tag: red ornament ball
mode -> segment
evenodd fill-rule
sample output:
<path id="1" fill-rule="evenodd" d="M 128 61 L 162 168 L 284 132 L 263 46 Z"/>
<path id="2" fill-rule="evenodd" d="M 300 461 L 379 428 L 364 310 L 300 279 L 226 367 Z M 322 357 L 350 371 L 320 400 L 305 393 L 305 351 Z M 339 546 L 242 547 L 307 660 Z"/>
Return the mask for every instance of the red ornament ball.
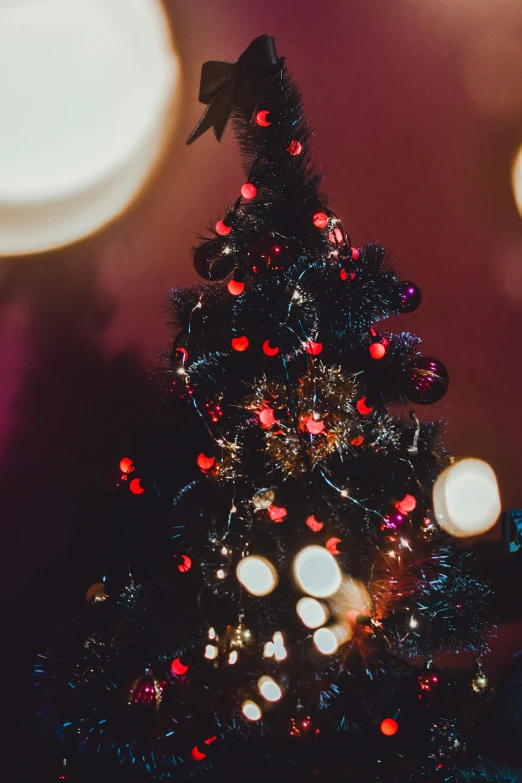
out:
<path id="1" fill-rule="evenodd" d="M 249 200 L 254 199 L 257 194 L 257 188 L 251 183 L 245 183 L 241 189 L 241 194 L 244 199 Z"/>
<path id="2" fill-rule="evenodd" d="M 243 282 L 232 279 L 227 283 L 227 288 L 230 294 L 234 296 L 240 296 L 243 292 L 245 287 Z"/>
<path id="3" fill-rule="evenodd" d="M 249 339 L 245 336 L 241 336 L 232 339 L 231 343 L 234 350 L 238 352 L 243 352 L 248 349 L 249 345 Z"/>
<path id="4" fill-rule="evenodd" d="M 369 347 L 369 351 L 371 356 L 374 360 L 380 360 L 385 356 L 386 350 L 385 346 L 381 342 L 372 343 Z"/>
<path id="5" fill-rule="evenodd" d="M 381 722 L 380 726 L 380 730 L 383 735 L 389 737 L 394 736 L 398 732 L 399 728 L 398 723 L 394 719 L 390 718 L 386 718 Z"/>
<path id="6" fill-rule="evenodd" d="M 269 515 L 271 520 L 277 523 L 281 523 L 286 516 L 287 516 L 287 512 L 286 508 L 282 507 L 278 507 L 274 505 L 270 505 L 269 510 Z"/>
<path id="7" fill-rule="evenodd" d="M 359 258 L 360 252 L 358 248 L 352 247 L 350 250 L 352 259 L 356 260 Z"/>
<path id="8" fill-rule="evenodd" d="M 276 421 L 273 409 L 269 408 L 270 407 L 266 407 L 259 411 L 258 414 L 260 423 L 263 427 L 268 428 L 274 425 L 275 421 Z"/>
<path id="9" fill-rule="evenodd" d="M 202 752 L 198 749 L 197 745 L 194 745 L 191 751 L 191 757 L 196 761 L 201 761 L 205 759 L 207 754 L 206 754 Z"/>
<path id="10" fill-rule="evenodd" d="M 266 340 L 263 344 L 263 351 L 267 356 L 271 357 L 276 356 L 279 352 L 279 348 L 275 346 L 273 348 L 270 344 L 270 340 Z"/>
<path id="11" fill-rule="evenodd" d="M 192 566 L 192 562 L 191 558 L 187 555 L 183 554 L 181 557 L 181 562 L 177 566 L 179 572 L 184 573 L 188 572 Z"/>
<path id="12" fill-rule="evenodd" d="M 198 455 L 196 462 L 199 468 L 203 471 L 207 471 L 211 470 L 214 466 L 216 461 L 213 456 L 207 457 L 203 452 Z"/>
<path id="13" fill-rule="evenodd" d="M 188 671 L 189 667 L 183 663 L 179 657 L 174 659 L 171 663 L 170 669 L 173 674 L 177 676 L 181 676 L 185 675 Z"/>
<path id="14" fill-rule="evenodd" d="M 403 499 L 395 504 L 397 509 L 403 514 L 408 514 L 413 511 L 416 507 L 417 502 L 414 496 L 407 494 Z"/>
<path id="15" fill-rule="evenodd" d="M 232 229 L 231 226 L 226 225 L 226 224 L 223 220 L 219 220 L 215 225 L 215 229 L 217 233 L 221 236 L 226 236 L 230 234 Z"/>
<path id="16" fill-rule="evenodd" d="M 256 274 L 263 272 L 271 272 L 280 273 L 285 269 L 289 261 L 289 246 L 285 241 L 269 236 L 255 241 L 248 251 L 248 260 L 252 270 Z"/>
<path id="17" fill-rule="evenodd" d="M 268 110 L 262 110 L 257 113 L 255 118 L 256 124 L 262 127 L 266 127 L 270 126 L 271 122 L 268 118 L 270 115 Z"/>
<path id="18" fill-rule="evenodd" d="M 131 473 L 134 469 L 134 464 L 130 458 L 125 457 L 121 459 L 119 465 L 120 469 L 123 474 L 127 474 Z"/>
<path id="19" fill-rule="evenodd" d="M 306 350 L 309 355 L 315 356 L 319 355 L 322 351 L 323 347 L 322 343 L 309 340 L 306 343 Z"/>
<path id="20" fill-rule="evenodd" d="M 314 226 L 320 229 L 323 229 L 327 227 L 329 218 L 327 214 L 321 211 L 318 211 L 313 216 L 313 222 Z"/>
<path id="21" fill-rule="evenodd" d="M 321 434 L 324 430 L 324 422 L 320 420 L 316 420 L 310 416 L 305 421 L 305 427 L 308 433 L 315 435 Z"/>
<path id="22" fill-rule="evenodd" d="M 132 480 L 131 479 L 129 486 L 130 491 L 134 494 L 136 495 L 140 495 L 144 493 L 145 489 L 141 486 L 141 480 L 140 478 L 136 478 Z"/>
<path id="23" fill-rule="evenodd" d="M 298 156 L 302 151 L 302 145 L 299 141 L 295 140 L 292 140 L 289 145 L 287 149 L 288 152 L 293 156 Z"/>
<path id="24" fill-rule="evenodd" d="M 356 406 L 359 413 L 363 415 L 367 415 L 371 413 L 373 409 L 372 407 L 367 404 L 367 400 L 365 398 L 361 398 L 361 399 L 357 401 Z"/>
<path id="25" fill-rule="evenodd" d="M 444 365 L 437 359 L 421 355 L 404 367 L 402 379 L 402 389 L 407 398 L 415 404 L 431 404 L 440 400 L 447 391 L 449 383 L 449 375 Z"/>

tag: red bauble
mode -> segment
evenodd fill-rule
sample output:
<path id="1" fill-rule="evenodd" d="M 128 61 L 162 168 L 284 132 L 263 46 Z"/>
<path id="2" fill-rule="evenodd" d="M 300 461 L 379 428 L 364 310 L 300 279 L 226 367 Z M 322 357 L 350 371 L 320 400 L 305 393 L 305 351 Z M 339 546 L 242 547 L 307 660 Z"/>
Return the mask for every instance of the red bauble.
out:
<path id="1" fill-rule="evenodd" d="M 205 404 L 205 409 L 210 418 L 213 423 L 217 423 L 223 415 L 223 411 L 219 402 L 213 401 L 215 402 L 209 402 Z"/>
<path id="2" fill-rule="evenodd" d="M 367 415 L 371 413 L 373 409 L 372 408 L 372 407 L 367 404 L 367 400 L 364 398 L 361 399 L 356 402 L 357 411 L 363 415 Z"/>
<path id="3" fill-rule="evenodd" d="M 161 703 L 162 697 L 162 688 L 160 684 L 153 674 L 151 668 L 146 668 L 144 674 L 133 682 L 130 687 L 128 693 L 128 702 L 129 706 L 152 707 L 158 709 Z"/>
<path id="4" fill-rule="evenodd" d="M 404 368 L 402 379 L 402 389 L 407 398 L 415 404 L 431 404 L 440 400 L 446 392 L 449 384 L 449 376 L 447 370 L 441 362 L 431 357 L 423 356 L 416 358 Z"/>
<path id="5" fill-rule="evenodd" d="M 233 349 L 238 352 L 242 352 L 248 349 L 249 345 L 249 339 L 245 336 L 241 336 L 232 339 L 231 344 Z"/>
<path id="6" fill-rule="evenodd" d="M 324 526 L 324 523 L 316 520 L 314 515 L 310 515 L 306 521 L 306 525 L 314 532 L 320 532 Z"/>
<path id="7" fill-rule="evenodd" d="M 273 348 L 270 344 L 270 340 L 266 340 L 263 344 L 263 351 L 267 356 L 271 357 L 276 356 L 279 352 L 279 348 L 275 346 Z"/>
<path id="8" fill-rule="evenodd" d="M 234 296 L 239 296 L 243 293 L 245 286 L 243 282 L 232 279 L 227 283 L 227 288 L 230 294 Z"/>
<path id="9" fill-rule="evenodd" d="M 119 465 L 120 469 L 123 474 L 128 474 L 134 471 L 134 464 L 130 458 L 125 457 L 121 459 Z"/>
<path id="10" fill-rule="evenodd" d="M 399 728 L 398 723 L 394 719 L 390 718 L 386 718 L 381 722 L 380 727 L 381 733 L 385 736 L 389 737 L 393 736 L 398 732 Z"/>
<path id="11" fill-rule="evenodd" d="M 277 523 L 281 523 L 286 516 L 287 516 L 287 512 L 286 508 L 282 507 L 277 507 L 273 505 L 270 505 L 269 510 L 269 515 L 271 520 Z"/>
<path id="12" fill-rule="evenodd" d="M 268 118 L 270 115 L 268 110 L 262 110 L 257 113 L 255 118 L 256 124 L 262 127 L 266 127 L 270 126 L 271 122 Z"/>
<path id="13" fill-rule="evenodd" d="M 302 145 L 299 141 L 295 140 L 292 140 L 289 145 L 287 149 L 288 152 L 293 156 L 298 156 L 302 151 Z"/>
<path id="14" fill-rule="evenodd" d="M 268 428 L 274 425 L 275 421 L 275 417 L 273 409 L 269 408 L 270 407 L 266 407 L 259 411 L 258 414 L 260 423 L 263 427 Z"/>
<path id="15" fill-rule="evenodd" d="M 184 554 L 181 557 L 181 562 L 177 566 L 179 572 L 184 573 L 188 572 L 192 566 L 192 560 L 188 555 Z M 178 557 L 175 555 L 175 560 Z"/>
<path id="16" fill-rule="evenodd" d="M 290 260 L 289 245 L 283 240 L 268 236 L 255 241 L 248 251 L 248 260 L 252 270 L 256 274 L 264 272 L 270 272 L 281 273 L 287 267 Z"/>
<path id="17" fill-rule="evenodd" d="M 174 659 L 171 663 L 170 669 L 173 674 L 177 676 L 184 676 L 188 671 L 189 667 L 183 663 L 179 657 Z"/>
<path id="18" fill-rule="evenodd" d="M 321 211 L 318 211 L 313 216 L 313 222 L 314 226 L 320 229 L 323 229 L 327 227 L 329 218 L 327 214 Z"/>
<path id="19" fill-rule="evenodd" d="M 197 464 L 201 470 L 205 471 L 209 471 L 213 468 L 216 461 L 213 456 L 207 457 L 204 453 L 200 453 L 197 458 Z"/>
<path id="20" fill-rule="evenodd" d="M 358 248 L 352 247 L 350 250 L 352 259 L 355 260 L 356 260 L 359 258 L 360 252 Z"/>
<path id="21" fill-rule="evenodd" d="M 231 226 L 227 225 L 224 221 L 225 220 L 220 220 L 216 223 L 215 228 L 216 232 L 221 236 L 226 236 L 230 234 L 232 229 L 231 230 Z"/>
<path id="22" fill-rule="evenodd" d="M 371 357 L 375 360 L 380 360 L 385 356 L 386 350 L 385 346 L 380 342 L 376 342 L 369 345 L 369 350 Z"/>
<path id="23" fill-rule="evenodd" d="M 136 495 L 140 495 L 144 493 L 145 489 L 141 485 L 141 478 L 136 478 L 131 480 L 129 484 L 129 488 L 132 493 Z"/>
<path id="24" fill-rule="evenodd" d="M 309 340 L 306 343 L 306 349 L 307 353 L 313 356 L 319 355 L 322 351 L 323 347 L 322 343 Z"/>
<path id="25" fill-rule="evenodd" d="M 315 435 L 321 434 L 324 430 L 324 422 L 320 420 L 316 420 L 311 416 L 306 418 L 304 423 L 306 429 L 310 434 Z"/>
<path id="26" fill-rule="evenodd" d="M 330 537 L 325 544 L 325 548 L 333 555 L 337 555 L 340 554 L 340 551 L 337 547 L 337 543 L 341 543 L 341 539 L 336 537 Z"/>
<path id="27" fill-rule="evenodd" d="M 402 500 L 397 502 L 395 505 L 399 512 L 406 515 L 413 511 L 416 507 L 417 502 L 414 496 L 407 494 Z"/>
<path id="28" fill-rule="evenodd" d="M 241 189 L 241 194 L 244 199 L 249 200 L 253 199 L 257 194 L 257 188 L 251 183 L 245 183 Z"/>

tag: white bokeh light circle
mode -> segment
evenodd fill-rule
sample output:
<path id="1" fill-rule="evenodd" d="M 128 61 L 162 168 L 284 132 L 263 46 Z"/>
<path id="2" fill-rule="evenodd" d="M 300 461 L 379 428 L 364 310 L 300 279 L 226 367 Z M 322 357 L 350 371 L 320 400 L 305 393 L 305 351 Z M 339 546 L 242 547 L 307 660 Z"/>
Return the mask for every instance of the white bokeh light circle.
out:
<path id="1" fill-rule="evenodd" d="M 262 712 L 260 708 L 256 703 L 251 700 L 246 700 L 242 705 L 242 711 L 244 716 L 250 721 L 255 721 L 260 720 L 262 716 Z"/>
<path id="2" fill-rule="evenodd" d="M 239 581 L 250 594 L 259 597 L 267 595 L 274 589 L 277 584 L 277 573 L 273 565 L 264 557 L 254 555 L 245 557 L 237 564 L 236 575 Z"/>
<path id="3" fill-rule="evenodd" d="M 479 459 L 469 458 L 455 463 L 442 472 L 436 480 L 433 491 L 434 512 L 440 526 L 448 533 L 456 537 L 464 537 L 482 534 L 491 528 L 497 520 L 501 511 L 501 504 L 498 485 L 495 473 L 489 464 Z"/>
<path id="4" fill-rule="evenodd" d="M 325 606 L 314 598 L 308 597 L 304 597 L 299 600 L 296 606 L 296 610 L 298 615 L 305 626 L 311 629 L 317 628 L 323 625 L 328 619 L 328 612 Z"/>
<path id="5" fill-rule="evenodd" d="M 294 563 L 294 572 L 297 583 L 303 591 L 316 598 L 325 598 L 334 594 L 341 587 L 342 573 L 334 557 L 326 548 L 314 544 L 303 549 L 296 557 Z"/>
<path id="6" fill-rule="evenodd" d="M 341 644 L 349 640 L 350 636 L 350 632 L 342 626 L 338 625 L 336 626 L 319 628 L 314 632 L 313 639 L 315 645 L 319 652 L 325 655 L 330 655 L 335 653 Z"/>
<path id="7" fill-rule="evenodd" d="M 262 676 L 258 682 L 259 693 L 268 701 L 275 702 L 281 699 L 282 695 L 282 690 L 276 681 L 272 678 L 268 676 Z"/>
<path id="8" fill-rule="evenodd" d="M 0 255 L 26 254 L 60 246 L 88 235 L 120 213 L 135 196 L 156 161 L 166 135 L 167 118 L 179 72 L 170 37 L 167 20 L 158 0 L 0 0 L 0 103 L 3 112 L 0 127 Z"/>

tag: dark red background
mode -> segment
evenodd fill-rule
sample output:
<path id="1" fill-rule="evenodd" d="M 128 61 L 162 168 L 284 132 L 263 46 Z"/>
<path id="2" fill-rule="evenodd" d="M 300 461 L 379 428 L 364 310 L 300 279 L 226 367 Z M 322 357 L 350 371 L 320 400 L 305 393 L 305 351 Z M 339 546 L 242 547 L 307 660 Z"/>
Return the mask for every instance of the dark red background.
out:
<path id="1" fill-rule="evenodd" d="M 178 120 L 164 160 L 148 189 L 125 215 L 97 235 L 72 247 L 34 257 L 0 260 L 0 486 L 2 522 L 2 575 L 7 652 L 18 628 L 30 640 L 32 626 L 44 633 L 47 603 L 68 586 L 61 582 L 74 535 L 89 536 L 89 521 L 78 510 L 122 454 L 123 433 L 147 419 L 147 399 L 155 390 L 147 375 L 168 335 L 164 307 L 169 287 L 195 280 L 189 249 L 197 234 L 238 192 L 242 179 L 237 149 L 230 131 L 220 146 L 210 133 L 189 148 L 183 142 L 202 112 L 197 97 L 201 63 L 207 59 L 235 59 L 255 35 L 271 33 L 301 87 L 315 136 L 315 152 L 325 174 L 325 188 L 356 245 L 377 239 L 393 252 L 400 269 L 423 289 L 424 301 L 417 313 L 400 318 L 400 326 L 424 337 L 424 351 L 445 361 L 451 376 L 450 391 L 429 414 L 448 418 L 447 446 L 458 456 L 478 455 L 491 463 L 499 476 L 504 508 L 521 507 L 522 414 L 519 403 L 521 380 L 519 312 L 522 305 L 522 224 L 511 193 L 510 168 L 522 136 L 522 18 L 519 0 L 302 0 L 170 0 L 167 4 L 182 67 Z"/>

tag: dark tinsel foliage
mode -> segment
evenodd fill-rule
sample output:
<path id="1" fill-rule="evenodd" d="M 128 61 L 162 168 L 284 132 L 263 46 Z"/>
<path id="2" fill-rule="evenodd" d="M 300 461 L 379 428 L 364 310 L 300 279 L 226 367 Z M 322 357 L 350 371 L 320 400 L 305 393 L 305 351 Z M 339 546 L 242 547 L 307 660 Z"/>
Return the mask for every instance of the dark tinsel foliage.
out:
<path id="1" fill-rule="evenodd" d="M 348 780 L 352 783 L 451 783 L 499 780 L 487 771 L 479 772 L 468 741 L 469 717 L 454 694 L 469 691 L 471 672 L 436 670 L 436 653 L 470 651 L 479 657 L 486 649 L 488 587 L 474 576 L 470 555 L 454 551 L 432 515 L 432 488 L 437 475 L 452 462 L 441 442 L 442 424 L 421 419 L 408 405 L 411 368 L 420 360 L 419 339 L 408 332 L 394 335 L 377 329 L 379 321 L 402 311 L 401 282 L 385 250 L 375 243 L 356 249 L 319 189 L 322 179 L 311 158 L 311 132 L 305 120 L 300 96 L 282 61 L 269 78 L 281 101 L 277 107 L 259 105 L 252 119 L 235 110 L 232 117 L 248 183 L 256 188 L 253 199 L 239 198 L 195 250 L 195 263 L 206 282 L 170 291 L 170 318 L 175 334 L 163 375 L 164 418 L 152 432 L 139 439 L 119 480 L 120 514 L 116 514 L 103 590 L 63 631 L 57 644 L 39 658 L 36 670 L 45 721 L 63 736 L 75 781 L 166 780 L 289 781 Z M 319 549 L 335 584 L 332 589 L 308 588 L 297 564 L 306 547 Z M 413 389 L 424 404 L 445 393 L 444 372 L 435 364 L 426 386 Z M 260 559 L 264 587 L 253 586 L 238 567 L 250 556 Z M 303 620 L 306 598 L 321 619 Z"/>

